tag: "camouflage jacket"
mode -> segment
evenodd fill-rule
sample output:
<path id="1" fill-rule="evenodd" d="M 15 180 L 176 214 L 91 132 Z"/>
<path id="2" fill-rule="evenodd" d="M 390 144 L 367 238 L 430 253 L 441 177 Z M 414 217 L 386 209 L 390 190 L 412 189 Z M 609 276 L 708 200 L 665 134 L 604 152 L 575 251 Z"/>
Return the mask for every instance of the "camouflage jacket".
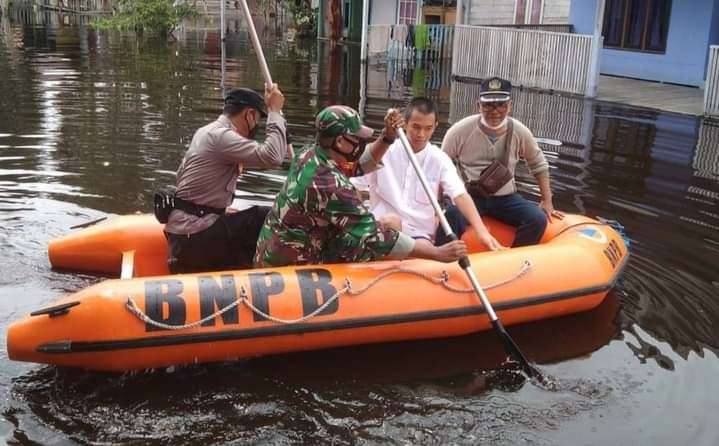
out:
<path id="1" fill-rule="evenodd" d="M 340 171 L 335 163 L 322 148 L 314 146 L 297 153 L 291 164 L 286 181 L 265 221 L 260 233 L 254 262 L 256 267 L 267 267 L 297 264 L 338 263 L 378 260 L 385 257 L 394 258 L 405 258 L 415 246 L 413 239 L 390 228 L 383 227 L 363 204 L 358 192 L 347 176 Z M 363 167 L 368 165 L 369 156 L 363 156 L 360 162 Z M 375 167 L 373 160 L 369 165 Z"/>

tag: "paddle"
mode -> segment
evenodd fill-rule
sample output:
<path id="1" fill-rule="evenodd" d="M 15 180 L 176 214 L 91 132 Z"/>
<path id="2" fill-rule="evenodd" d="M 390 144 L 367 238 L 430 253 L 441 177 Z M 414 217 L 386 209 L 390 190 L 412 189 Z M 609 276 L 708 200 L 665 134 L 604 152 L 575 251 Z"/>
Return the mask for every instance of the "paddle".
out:
<path id="1" fill-rule="evenodd" d="M 253 46 L 257 55 L 258 62 L 264 78 L 264 80 L 267 86 L 272 87 L 273 83 L 271 75 L 265 58 L 264 53 L 255 28 L 248 5 L 246 0 L 241 0 L 240 4 L 244 16 L 247 22 L 249 31 Z M 288 143 L 288 151 L 291 159 L 294 155 L 292 145 Z"/>
<path id="2" fill-rule="evenodd" d="M 507 332 L 494 311 L 484 291 L 480 285 L 473 271 L 468 256 L 463 256 L 458 262 L 468 277 L 475 292 L 479 298 L 489 317 L 493 327 L 500 339 L 509 355 L 515 359 L 530 378 L 536 378 L 541 379 L 542 375 L 535 367 L 531 365 L 514 341 Z M 458 240 L 458 238 L 453 232 L 435 197 L 430 189 L 424 174 L 419 165 L 409 142 L 402 128 L 397 128 L 397 132 L 410 162 L 416 173 L 424 190 L 430 201 L 445 233 L 450 240 Z"/>

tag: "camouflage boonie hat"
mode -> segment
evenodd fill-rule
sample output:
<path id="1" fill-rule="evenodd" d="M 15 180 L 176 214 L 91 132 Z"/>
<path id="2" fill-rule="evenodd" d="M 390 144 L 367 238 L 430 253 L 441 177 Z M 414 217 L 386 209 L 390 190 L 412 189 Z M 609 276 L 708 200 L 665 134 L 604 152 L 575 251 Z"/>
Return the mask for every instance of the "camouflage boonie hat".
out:
<path id="1" fill-rule="evenodd" d="M 343 134 L 347 134 L 355 136 L 361 139 L 370 139 L 374 132 L 372 128 L 363 125 L 361 118 L 357 112 L 350 107 L 342 105 L 334 105 L 325 108 L 317 115 L 315 125 L 318 132 L 323 135 L 328 136 L 338 136 Z"/>

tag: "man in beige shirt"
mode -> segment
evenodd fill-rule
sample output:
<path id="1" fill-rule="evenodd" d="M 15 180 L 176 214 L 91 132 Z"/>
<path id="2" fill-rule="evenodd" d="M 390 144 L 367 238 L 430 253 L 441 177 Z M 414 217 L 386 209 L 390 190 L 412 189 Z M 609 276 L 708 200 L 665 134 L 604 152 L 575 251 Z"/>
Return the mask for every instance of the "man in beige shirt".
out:
<path id="1" fill-rule="evenodd" d="M 280 166 L 286 154 L 286 124 L 281 112 L 285 101 L 281 91 L 275 85 L 266 87 L 264 97 L 250 89 L 240 88 L 230 91 L 224 101 L 223 114 L 215 121 L 197 130 L 178 170 L 175 204 L 164 229 L 169 243 L 168 264 L 171 273 L 186 273 L 251 267 L 258 235 L 269 209 L 264 206 L 255 206 L 229 213 L 225 210 L 233 201 L 237 178 L 242 168 L 264 168 Z M 261 143 L 253 140 L 262 116 L 267 118 L 265 142 Z"/>
<path id="2" fill-rule="evenodd" d="M 467 117 L 454 124 L 447 132 L 441 148 L 455 161 L 462 176 L 468 183 L 468 189 L 480 214 L 490 216 L 517 228 L 512 247 L 526 246 L 538 243 L 543 234 L 549 218 L 562 216 L 553 208 L 549 176 L 549 166 L 531 131 L 518 120 L 508 117 L 511 111 L 511 82 L 496 77 L 485 80 L 480 87 L 479 114 Z M 541 200 L 539 206 L 523 198 L 517 191 L 514 175 L 517 163 L 521 158 L 525 161 L 540 186 Z M 480 178 L 481 172 L 496 160 L 500 161 L 511 172 L 511 178 L 490 195 L 471 185 Z M 467 222 L 455 206 L 450 206 L 445 213 L 456 235 L 461 236 L 467 226 Z M 439 230 L 437 238 L 444 237 Z"/>

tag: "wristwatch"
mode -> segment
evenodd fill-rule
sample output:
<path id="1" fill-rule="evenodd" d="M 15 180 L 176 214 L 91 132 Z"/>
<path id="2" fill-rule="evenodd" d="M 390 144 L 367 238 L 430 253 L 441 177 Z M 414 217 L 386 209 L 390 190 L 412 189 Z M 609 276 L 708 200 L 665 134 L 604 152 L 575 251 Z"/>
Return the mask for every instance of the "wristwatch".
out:
<path id="1" fill-rule="evenodd" d="M 395 141 L 395 139 L 391 139 L 387 137 L 385 130 L 384 128 L 381 133 L 382 139 L 382 141 L 386 144 L 390 145 L 394 143 Z"/>

